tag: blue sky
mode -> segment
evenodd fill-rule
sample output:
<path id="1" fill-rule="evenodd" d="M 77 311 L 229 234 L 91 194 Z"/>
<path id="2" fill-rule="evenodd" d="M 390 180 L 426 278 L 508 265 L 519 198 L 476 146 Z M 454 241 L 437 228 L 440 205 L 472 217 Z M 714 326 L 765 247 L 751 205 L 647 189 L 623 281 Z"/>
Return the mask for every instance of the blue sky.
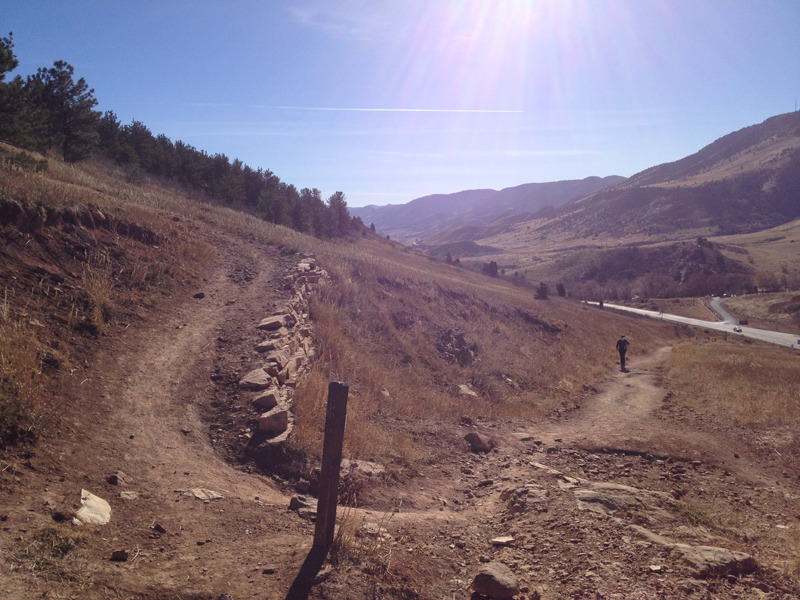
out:
<path id="1" fill-rule="evenodd" d="M 12 31 L 22 76 L 64 59 L 93 87 L 101 110 L 113 110 L 123 123 L 142 120 L 153 132 L 272 171 L 297 187 L 318 187 L 325 197 L 341 189 L 352 206 L 402 203 L 427 194 L 607 175 L 629 176 L 648 167 L 689 155 L 721 136 L 774 115 L 792 111 L 800 95 L 800 3 L 796 0 L 471 0 L 329 0 L 192 2 L 163 0 L 153 2 L 0 0 L 0 33 Z"/>

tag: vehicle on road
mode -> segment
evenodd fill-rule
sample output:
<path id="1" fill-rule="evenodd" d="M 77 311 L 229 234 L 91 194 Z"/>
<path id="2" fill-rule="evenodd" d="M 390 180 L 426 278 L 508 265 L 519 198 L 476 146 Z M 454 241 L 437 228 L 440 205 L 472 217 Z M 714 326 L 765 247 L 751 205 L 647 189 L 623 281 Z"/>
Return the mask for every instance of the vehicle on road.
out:
<path id="1" fill-rule="evenodd" d="M 737 333 L 742 333 L 742 331 L 741 327 L 737 327 L 739 326 L 733 328 L 733 331 Z"/>

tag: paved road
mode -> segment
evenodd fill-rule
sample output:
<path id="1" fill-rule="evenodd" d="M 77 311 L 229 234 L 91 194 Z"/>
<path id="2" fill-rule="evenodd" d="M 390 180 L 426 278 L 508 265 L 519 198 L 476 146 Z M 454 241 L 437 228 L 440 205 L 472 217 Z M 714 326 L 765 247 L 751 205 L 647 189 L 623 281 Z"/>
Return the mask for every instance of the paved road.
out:
<path id="1" fill-rule="evenodd" d="M 727 323 L 734 325 L 738 325 L 738 319 L 726 309 L 722 304 L 723 298 L 719 297 L 712 297 L 709 308 Z"/>
<path id="2" fill-rule="evenodd" d="M 734 327 L 738 327 L 736 318 L 720 306 L 714 310 L 720 310 L 720 314 L 725 314 L 726 321 L 708 321 L 653 311 L 612 304 L 604 303 L 605 308 L 631 312 L 666 321 L 676 322 L 738 335 L 793 348 L 800 347 L 800 335 L 771 331 L 745 326 L 740 326 L 741 332 L 733 332 Z M 597 306 L 598 302 L 585 302 L 588 304 Z"/>

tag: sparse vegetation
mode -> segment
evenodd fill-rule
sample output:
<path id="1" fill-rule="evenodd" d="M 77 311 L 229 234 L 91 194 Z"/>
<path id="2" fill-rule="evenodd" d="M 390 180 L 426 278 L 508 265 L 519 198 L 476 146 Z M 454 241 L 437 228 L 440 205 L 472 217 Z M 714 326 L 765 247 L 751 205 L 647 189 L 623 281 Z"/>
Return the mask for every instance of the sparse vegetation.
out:
<path id="1" fill-rule="evenodd" d="M 674 349 L 665 373 L 666 384 L 673 392 L 678 403 L 740 425 L 764 425 L 771 422 L 780 422 L 795 426 L 800 422 L 800 372 L 797 368 L 797 357 L 791 351 L 766 345 L 754 348 L 748 344 L 728 343 L 718 340 L 713 343 L 713 352 L 709 351 L 709 342 L 682 343 Z"/>
<path id="2" fill-rule="evenodd" d="M 462 416 L 531 419 L 574 406 L 586 386 L 599 379 L 612 361 L 613 341 L 618 336 L 615 316 L 599 322 L 577 304 L 555 298 L 546 304 L 536 303 L 531 292 L 503 282 L 487 285 L 486 278 L 473 272 L 459 272 L 415 254 L 398 255 L 395 247 L 368 241 L 355 245 L 326 245 L 320 259 L 333 276 L 333 283 L 315 298 L 311 309 L 320 360 L 313 374 L 299 387 L 296 399 L 298 445 L 313 454 L 320 452 L 325 386 L 332 380 L 345 381 L 351 386 L 346 451 L 351 457 L 374 459 L 403 469 L 415 465 L 427 450 L 412 436 L 419 422 L 454 423 Z M 628 324 L 643 351 L 660 343 L 666 330 L 644 320 Z M 468 384 L 477 395 L 464 395 L 458 388 Z M 437 344 L 445 334 L 454 339 Z"/>
<path id="3" fill-rule="evenodd" d="M 76 549 L 87 539 L 84 532 L 68 529 L 64 527 L 46 527 L 37 532 L 24 542 L 11 557 L 17 569 L 35 574 L 42 582 L 60 582 L 69 581 L 81 584 L 87 583 L 87 577 L 77 569 L 71 560 Z"/>
<path id="4" fill-rule="evenodd" d="M 41 362 L 39 356 L 40 343 L 36 335 L 34 323 L 15 315 L 5 290 L 0 309 L 0 449 L 12 443 L 33 442 L 38 434 L 46 413 L 41 375 Z"/>

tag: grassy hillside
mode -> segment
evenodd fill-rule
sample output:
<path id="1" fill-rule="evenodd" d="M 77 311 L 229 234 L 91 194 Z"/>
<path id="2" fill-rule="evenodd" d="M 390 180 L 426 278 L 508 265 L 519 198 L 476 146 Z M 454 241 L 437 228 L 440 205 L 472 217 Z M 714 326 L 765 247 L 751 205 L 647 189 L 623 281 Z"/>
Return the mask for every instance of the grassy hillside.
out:
<path id="1" fill-rule="evenodd" d="M 2 263 L 0 282 L 2 287 L 3 433 L 6 442 L 35 440 L 43 419 L 58 400 L 47 392 L 54 380 L 74 370 L 93 350 L 101 336 L 112 336 L 147 319 L 152 309 L 201 281 L 205 267 L 217 258 L 214 231 L 224 231 L 296 252 L 314 253 L 333 279 L 311 302 L 319 361 L 296 393 L 296 448 L 313 456 L 320 450 L 325 388 L 330 380 L 346 381 L 351 387 L 347 450 L 350 456 L 376 459 L 404 470 L 447 447 L 419 436 L 421 423 L 452 424 L 462 419 L 536 419 L 565 412 L 580 403 L 615 363 L 614 340 L 623 332 L 633 340 L 635 355 L 686 337 L 687 330 L 606 313 L 552 294 L 547 300 L 536 300 L 531 289 L 443 263 L 374 235 L 336 242 L 322 241 L 186 195 L 148 180 L 127 181 L 121 172 L 97 162 L 67 165 L 51 158 L 47 169 L 39 171 L 7 159 L 15 150 L 6 146 L 0 164 Z M 700 353 L 691 359 L 701 364 L 706 358 Z"/>
<path id="2" fill-rule="evenodd" d="M 613 341 L 624 328 L 642 352 L 672 338 L 671 329 L 608 315 L 599 320 L 595 311 L 563 299 L 535 300 L 532 293 L 504 282 L 444 264 L 377 237 L 359 238 L 343 242 L 325 242 L 185 195 L 149 180 L 127 181 L 121 172 L 97 162 L 68 165 L 50 158 L 47 169 L 38 171 L 8 159 L 16 150 L 4 146 L 5 159 L 0 164 L 3 248 L 2 253 L 3 327 L 10 333 L 3 336 L 3 361 L 26 360 L 24 373 L 5 380 L 4 403 L 7 415 L 7 437 L 34 438 L 38 424 L 28 423 L 9 406 L 26 402 L 36 414 L 48 413 L 38 403 L 48 403 L 47 381 L 70 370 L 92 350 L 96 340 L 147 319 L 149 309 L 202 279 L 204 266 L 215 259 L 214 230 L 218 228 L 288 249 L 316 253 L 320 263 L 332 273 L 333 283 L 313 303 L 321 361 L 298 394 L 298 445 L 307 450 L 318 450 L 322 389 L 332 378 L 351 382 L 353 421 L 349 443 L 354 454 L 404 463 L 412 462 L 414 420 L 456 420 L 462 416 L 494 418 L 543 416 L 554 410 L 573 406 L 613 362 Z M 461 385 L 469 386 L 477 396 L 460 394 Z"/>

